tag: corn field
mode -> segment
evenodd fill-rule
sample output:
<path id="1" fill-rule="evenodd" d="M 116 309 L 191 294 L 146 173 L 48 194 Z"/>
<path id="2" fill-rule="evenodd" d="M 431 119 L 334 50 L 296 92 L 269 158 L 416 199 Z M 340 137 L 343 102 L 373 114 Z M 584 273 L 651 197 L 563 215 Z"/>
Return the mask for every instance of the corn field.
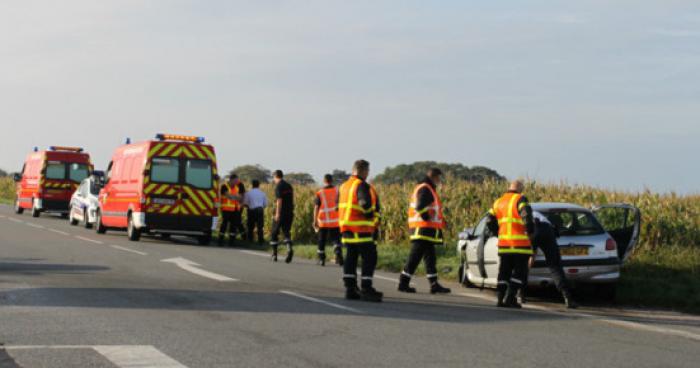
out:
<path id="1" fill-rule="evenodd" d="M 601 204 L 625 202 L 638 206 L 642 212 L 641 249 L 652 250 L 661 246 L 697 247 L 700 243 L 700 196 L 682 196 L 674 194 L 658 194 L 647 191 L 639 193 L 612 191 L 577 185 L 559 184 L 541 184 L 532 182 L 527 185 L 526 194 L 531 201 L 568 202 L 579 204 L 585 207 Z M 449 224 L 446 234 L 448 241 L 453 243 L 462 229 L 473 226 L 486 212 L 493 202 L 506 188 L 506 184 L 494 182 L 479 184 L 464 182 L 449 182 L 439 189 L 446 209 L 446 214 Z M 406 210 L 413 185 L 394 185 L 377 185 L 382 211 L 381 242 L 392 244 L 402 244 L 407 242 Z M 292 235 L 297 243 L 311 243 L 316 240 L 312 225 L 314 194 L 318 188 L 311 186 L 295 186 L 296 209 Z M 14 184 L 10 178 L 0 178 L 0 199 L 7 203 L 14 200 Z M 266 211 L 266 228 L 270 228 L 273 211 L 271 205 Z M 272 185 L 264 185 L 262 189 L 267 193 L 273 203 Z"/>

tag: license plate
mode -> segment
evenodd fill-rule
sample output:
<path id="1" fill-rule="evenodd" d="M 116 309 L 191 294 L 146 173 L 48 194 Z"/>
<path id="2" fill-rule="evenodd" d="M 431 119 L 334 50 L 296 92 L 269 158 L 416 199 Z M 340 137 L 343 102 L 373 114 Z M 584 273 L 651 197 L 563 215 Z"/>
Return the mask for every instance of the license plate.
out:
<path id="1" fill-rule="evenodd" d="M 568 247 L 564 248 L 561 248 L 560 251 L 562 256 L 587 256 L 589 253 L 589 248 L 587 247 Z"/>
<path id="2" fill-rule="evenodd" d="M 174 205 L 175 203 L 175 199 L 165 198 L 153 198 L 152 201 L 153 204 L 168 205 Z"/>

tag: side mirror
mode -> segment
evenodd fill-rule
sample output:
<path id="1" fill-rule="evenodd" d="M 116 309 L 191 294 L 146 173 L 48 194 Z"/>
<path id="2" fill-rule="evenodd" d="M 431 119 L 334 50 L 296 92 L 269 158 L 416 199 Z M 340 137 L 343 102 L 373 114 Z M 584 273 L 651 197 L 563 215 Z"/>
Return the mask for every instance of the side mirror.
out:
<path id="1" fill-rule="evenodd" d="M 148 169 L 144 169 L 143 172 L 143 176 L 146 177 L 150 176 L 150 170 Z"/>
<path id="2" fill-rule="evenodd" d="M 220 176 L 218 174 L 214 174 L 216 175 L 213 175 L 213 179 L 216 181 L 219 181 L 220 180 Z"/>
<path id="3" fill-rule="evenodd" d="M 19 182 L 23 179 L 22 178 L 21 174 L 17 173 L 14 173 L 13 175 L 13 179 L 15 182 Z"/>

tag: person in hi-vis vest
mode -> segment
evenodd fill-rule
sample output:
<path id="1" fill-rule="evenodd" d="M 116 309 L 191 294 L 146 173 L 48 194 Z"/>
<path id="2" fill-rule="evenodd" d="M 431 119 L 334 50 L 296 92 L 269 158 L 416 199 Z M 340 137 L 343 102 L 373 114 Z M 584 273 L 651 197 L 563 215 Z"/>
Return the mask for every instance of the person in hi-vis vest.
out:
<path id="1" fill-rule="evenodd" d="M 327 173 L 324 177 L 324 186 L 316 193 L 314 201 L 314 221 L 313 226 L 318 235 L 318 248 L 317 252 L 320 266 L 325 266 L 326 256 L 325 250 L 327 242 L 331 242 L 334 245 L 335 263 L 342 266 L 343 262 L 342 248 L 340 240 L 340 235 L 337 204 L 338 190 L 333 184 L 333 176 Z"/>

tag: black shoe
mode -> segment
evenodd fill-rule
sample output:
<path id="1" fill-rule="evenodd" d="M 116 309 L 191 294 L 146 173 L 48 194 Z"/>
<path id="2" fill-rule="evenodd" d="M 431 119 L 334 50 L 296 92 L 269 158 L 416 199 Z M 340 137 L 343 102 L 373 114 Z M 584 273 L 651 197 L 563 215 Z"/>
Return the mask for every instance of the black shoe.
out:
<path id="1" fill-rule="evenodd" d="M 447 288 L 444 287 L 437 282 L 436 282 L 431 285 L 431 288 L 430 293 L 433 294 L 447 294 L 451 293 L 451 289 Z"/>
<path id="2" fill-rule="evenodd" d="M 527 298 L 525 293 L 523 289 L 520 289 L 518 293 L 518 298 L 520 302 L 520 304 L 524 304 L 523 305 L 527 303 Z"/>
<path id="3" fill-rule="evenodd" d="M 505 303 L 504 303 L 506 308 L 518 309 L 522 309 L 522 305 L 518 303 L 516 295 L 512 294 L 509 294 L 506 298 Z"/>
<path id="4" fill-rule="evenodd" d="M 383 293 L 377 291 L 373 288 L 369 287 L 371 288 L 366 288 L 362 290 L 361 290 L 360 294 L 363 301 L 374 302 L 382 302 L 383 297 Z"/>
<path id="5" fill-rule="evenodd" d="M 338 246 L 336 246 L 334 251 L 335 255 L 335 264 L 341 266 L 345 265 L 344 264 L 344 260 L 343 257 L 342 248 Z"/>
<path id="6" fill-rule="evenodd" d="M 564 303 L 568 309 L 577 309 L 579 305 L 569 296 L 565 296 L 564 299 Z"/>
<path id="7" fill-rule="evenodd" d="M 398 287 L 398 291 L 401 292 L 412 294 L 417 292 L 417 290 L 409 285 L 400 283 Z"/>
<path id="8" fill-rule="evenodd" d="M 272 262 L 277 262 L 278 260 L 278 256 L 276 252 L 272 254 L 271 258 Z"/>
<path id="9" fill-rule="evenodd" d="M 317 263 L 319 265 L 323 267 L 324 265 L 325 267 L 325 260 L 326 262 L 325 258 L 320 258 Z"/>
<path id="10" fill-rule="evenodd" d="M 362 297 L 357 287 L 352 287 L 350 288 L 346 288 L 345 298 L 348 300 L 360 300 Z"/>
<path id="11" fill-rule="evenodd" d="M 287 264 L 291 263 L 294 255 L 294 251 L 291 249 L 289 249 L 286 256 L 285 261 Z"/>

